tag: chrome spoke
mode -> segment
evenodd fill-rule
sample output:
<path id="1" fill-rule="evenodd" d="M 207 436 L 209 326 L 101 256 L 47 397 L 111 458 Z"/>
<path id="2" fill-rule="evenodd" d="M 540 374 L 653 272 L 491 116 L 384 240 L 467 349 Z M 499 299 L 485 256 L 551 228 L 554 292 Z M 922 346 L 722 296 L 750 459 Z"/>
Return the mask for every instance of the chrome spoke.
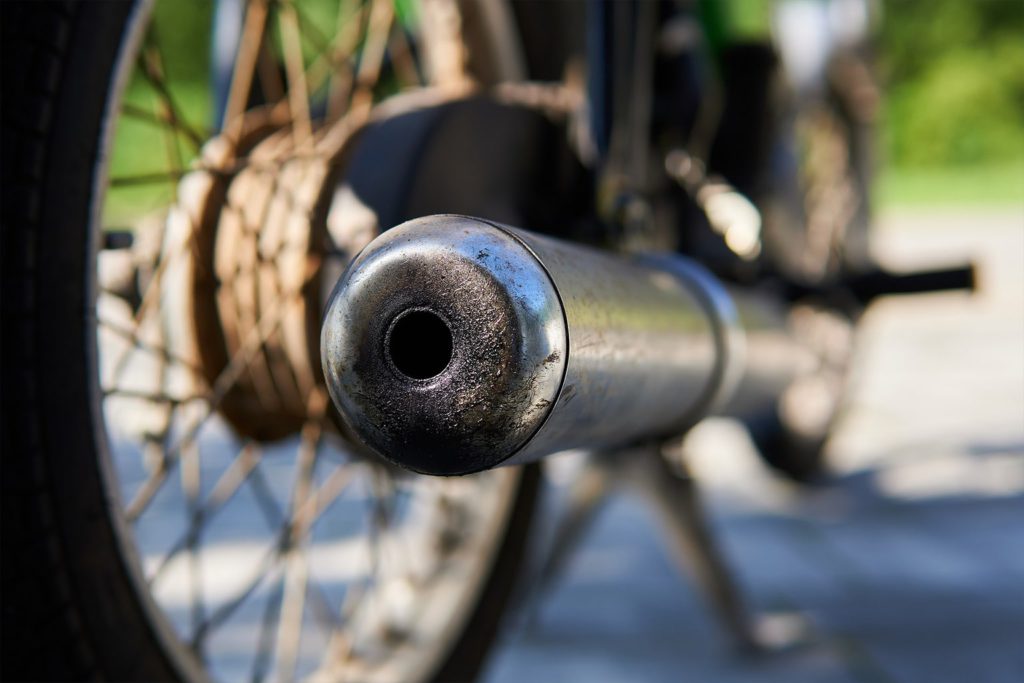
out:
<path id="1" fill-rule="evenodd" d="M 341 610 L 342 619 L 349 627 L 350 634 L 337 640 L 331 653 L 332 662 L 336 663 L 348 657 L 357 646 L 354 635 L 361 631 L 358 618 L 366 614 L 359 610 L 370 590 L 377 586 L 382 567 L 381 536 L 387 529 L 390 512 L 387 503 L 380 494 L 380 478 L 384 475 L 381 467 L 372 467 L 370 471 L 372 494 L 368 500 L 367 516 L 368 527 L 364 536 L 369 566 L 367 573 L 358 583 L 348 588 Z"/>
<path id="2" fill-rule="evenodd" d="M 195 515 L 198 506 L 201 487 L 201 472 L 198 443 L 191 443 L 182 448 L 181 486 L 186 498 L 185 514 L 187 519 Z M 190 613 L 193 627 L 197 627 L 204 617 L 205 608 L 202 590 L 202 571 L 199 551 L 199 529 L 188 535 L 188 565 Z M 166 127 L 162 129 L 169 170 L 178 178 L 182 177 L 184 163 L 174 127 Z M 161 443 L 164 457 L 158 468 L 166 470 L 166 449 L 169 433 L 178 405 L 165 403 L 163 407 Z M 160 380 L 160 393 L 166 393 L 170 379 L 170 365 L 164 357 L 157 357 Z M 170 336 L 168 316 L 160 315 L 157 320 L 161 346 L 167 347 Z M 157 62 L 155 66 L 160 76 L 164 77 L 164 64 L 158 48 L 153 47 Z M 176 116 L 168 103 L 164 102 L 162 115 L 168 120 L 175 121 Z M 162 237 L 166 236 L 166 223 L 164 223 Z"/>
<path id="3" fill-rule="evenodd" d="M 162 299 L 162 281 L 165 273 L 170 266 L 185 254 L 186 248 L 194 248 L 194 239 L 195 229 L 193 224 L 190 229 L 188 238 L 184 240 L 169 254 L 163 254 L 144 292 L 139 306 L 134 316 L 134 325 L 137 329 L 154 303 Z"/>
<path id="4" fill-rule="evenodd" d="M 147 478 L 125 509 L 125 516 L 129 522 L 135 522 L 142 515 L 165 481 L 169 473 L 169 464 L 167 458 L 163 457 L 159 462 L 158 466 Z"/>
<path id="5" fill-rule="evenodd" d="M 351 482 L 354 475 L 354 468 L 349 464 L 335 468 L 327 478 L 307 499 L 301 508 L 297 511 L 296 516 L 308 520 L 307 524 L 311 527 L 316 523 L 346 489 Z"/>

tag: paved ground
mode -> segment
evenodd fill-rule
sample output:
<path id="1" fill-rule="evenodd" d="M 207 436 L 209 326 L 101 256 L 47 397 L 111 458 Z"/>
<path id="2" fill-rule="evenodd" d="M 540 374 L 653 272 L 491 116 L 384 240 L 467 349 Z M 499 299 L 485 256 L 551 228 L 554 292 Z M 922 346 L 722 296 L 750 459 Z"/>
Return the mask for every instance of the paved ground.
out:
<path id="1" fill-rule="evenodd" d="M 708 422 L 692 433 L 688 446 L 694 471 L 704 486 L 715 527 L 748 600 L 760 610 L 799 610 L 811 619 L 817 641 L 809 647 L 764 659 L 738 658 L 691 588 L 677 573 L 642 500 L 624 497 L 612 501 L 560 580 L 506 634 L 486 676 L 487 683 L 541 683 L 582 680 L 591 683 L 719 682 L 1004 683 L 1024 681 L 1024 209 L 977 215 L 953 212 L 893 214 L 883 219 L 879 253 L 894 266 L 937 265 L 975 257 L 983 270 L 980 295 L 947 294 L 878 302 L 864 319 L 853 397 L 831 450 L 835 482 L 814 491 L 799 490 L 765 471 L 742 431 L 726 421 Z M 202 537 L 208 556 L 199 575 L 200 594 L 213 606 L 230 599 L 265 552 L 269 538 L 259 500 L 245 486 L 230 506 L 209 522 Z M 216 636 L 218 673 L 226 680 L 246 680 L 265 607 L 276 593 L 265 585 Z M 154 566 L 188 524 L 181 477 L 175 477 L 154 500 L 152 512 L 135 525 L 144 562 Z M 187 634 L 192 615 L 191 564 L 179 559 L 156 590 L 175 622 Z M 202 485 L 205 496 L 240 448 L 223 423 L 212 421 L 203 436 Z M 262 469 L 273 499 L 286 506 L 296 450 L 293 443 L 266 450 Z M 116 441 L 115 456 L 127 500 L 146 475 L 145 461 L 132 439 Z M 349 566 L 332 554 L 312 563 L 312 574 L 339 604 L 348 579 L 334 571 Z M 348 520 L 362 516 L 335 508 L 320 540 L 341 552 L 327 541 L 349 537 Z M 573 476 L 573 462 L 561 459 L 547 503 L 555 511 L 563 504 L 563 482 Z M 302 657 L 313 667 L 323 654 L 323 639 L 305 638 Z M 148 413 L 135 411 L 126 423 L 145 425 Z M 365 505 L 358 496 L 339 505 Z"/>
<path id="2" fill-rule="evenodd" d="M 761 609 L 796 609 L 808 615 L 816 629 L 816 645 L 759 660 L 736 657 L 693 591 L 677 574 L 642 501 L 623 497 L 608 506 L 564 576 L 532 615 L 510 630 L 490 667 L 487 683 L 521 683 L 525 681 L 651 682 L 670 681 L 993 683 L 1024 681 L 1024 209 L 992 213 L 940 212 L 891 213 L 882 219 L 878 253 L 893 266 L 946 263 L 969 257 L 980 263 L 982 292 L 976 297 L 948 294 L 878 302 L 864 320 L 853 399 L 830 449 L 836 480 L 817 491 L 799 491 L 769 474 L 758 462 L 743 434 L 726 421 L 707 423 L 690 440 L 694 468 L 705 485 L 716 527 L 750 603 Z M 551 506 L 558 509 L 560 488 L 554 485 Z"/>

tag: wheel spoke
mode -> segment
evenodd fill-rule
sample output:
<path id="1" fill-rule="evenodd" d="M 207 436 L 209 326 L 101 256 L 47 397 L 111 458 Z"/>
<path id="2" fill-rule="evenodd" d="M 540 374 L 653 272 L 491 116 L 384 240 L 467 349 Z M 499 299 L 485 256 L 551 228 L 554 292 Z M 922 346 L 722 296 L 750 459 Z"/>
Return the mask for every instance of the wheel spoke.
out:
<path id="1" fill-rule="evenodd" d="M 200 538 L 202 525 L 193 528 L 192 533 L 188 534 L 187 541 L 188 568 L 190 589 L 190 605 L 193 628 L 197 629 L 204 619 L 205 607 L 202 590 L 202 573 L 200 553 Z M 181 485 L 186 497 L 186 515 L 189 522 L 197 516 L 200 503 L 201 470 L 198 444 L 192 443 L 182 449 Z"/>
<path id="2" fill-rule="evenodd" d="M 393 36 L 388 49 L 389 54 L 396 73 L 406 87 L 425 86 L 425 81 L 417 66 L 411 45 L 403 27 L 400 23 L 395 22 L 392 32 Z"/>
<path id="3" fill-rule="evenodd" d="M 354 470 L 351 465 L 347 464 L 343 466 L 336 467 L 323 483 L 307 499 L 301 508 L 297 511 L 296 516 L 309 520 L 308 525 L 312 527 L 347 488 L 354 475 Z"/>
<path id="4" fill-rule="evenodd" d="M 355 475 L 354 466 L 350 463 L 337 467 L 318 488 L 314 490 L 297 514 L 308 519 L 307 529 L 311 529 L 348 487 Z M 275 499 L 261 471 L 257 467 L 252 474 L 250 482 L 269 526 L 275 529 L 284 523 L 285 514 Z"/>
<path id="5" fill-rule="evenodd" d="M 138 330 L 154 302 L 162 300 L 162 281 L 165 273 L 172 263 L 184 255 L 186 248 L 195 248 L 195 226 L 190 222 L 188 235 L 171 249 L 169 253 L 162 254 L 162 258 L 158 262 L 151 278 L 142 294 L 141 302 L 133 317 L 133 325 L 130 331 L 133 343 L 138 341 Z M 119 379 L 121 366 L 114 374 L 116 384 Z M 166 220 L 161 226 L 166 233 Z"/>
<path id="6" fill-rule="evenodd" d="M 394 7 L 391 0 L 372 0 L 368 30 L 356 77 L 356 89 L 351 98 L 350 109 L 359 120 L 365 117 L 373 103 L 373 89 L 378 82 L 392 24 L 394 17 Z"/>
<path id="7" fill-rule="evenodd" d="M 148 122 L 165 129 L 169 128 L 186 139 L 195 151 L 199 151 L 200 147 L 195 139 L 190 133 L 188 129 L 172 116 L 168 115 L 166 107 L 161 113 L 155 113 L 135 104 L 125 101 L 121 106 L 121 111 L 123 115 L 139 120 Z"/>
<path id="8" fill-rule="evenodd" d="M 231 500 L 258 464 L 261 458 L 260 450 L 252 443 L 247 443 L 235 457 L 227 469 L 220 477 L 204 502 L 191 510 L 188 528 L 172 545 L 148 579 L 149 586 L 155 586 L 162 576 L 165 570 L 179 553 L 187 547 L 191 538 L 198 535 L 202 527 L 211 521 L 224 505 Z"/>
<path id="9" fill-rule="evenodd" d="M 114 387 L 101 390 L 104 398 L 114 397 L 140 400 L 151 403 L 155 403 L 168 404 L 172 406 L 177 406 L 201 400 L 205 400 L 206 396 L 198 394 L 180 397 L 172 396 L 159 392 L 152 392 Z"/>
<path id="10" fill-rule="evenodd" d="M 273 494 L 261 469 L 257 466 L 252 472 L 249 483 L 255 495 L 262 514 L 269 528 L 275 531 L 285 524 L 286 516 Z"/>
<path id="11" fill-rule="evenodd" d="M 207 401 L 207 405 L 173 446 L 165 452 L 162 465 L 146 481 L 126 509 L 126 515 L 129 521 L 133 521 L 144 512 L 177 461 L 182 447 L 191 443 L 208 420 L 213 416 L 228 393 L 234 386 L 268 338 L 280 325 L 286 302 L 295 299 L 296 293 L 289 296 L 282 295 L 262 317 L 213 384 Z"/>
<path id="12" fill-rule="evenodd" d="M 349 634 L 335 634 L 330 651 L 330 666 L 337 666 L 352 654 L 356 646 L 355 637 L 360 631 L 358 616 L 365 616 L 366 612 L 360 612 L 359 608 L 370 591 L 371 587 L 377 584 L 381 571 L 381 533 L 386 530 L 390 515 L 389 504 L 381 495 L 381 477 L 385 476 L 380 467 L 372 467 L 370 471 L 372 493 L 367 511 L 368 517 L 368 526 L 364 537 L 369 565 L 367 574 L 356 584 L 347 589 L 341 611 L 342 622 L 349 624 Z"/>
<path id="13" fill-rule="evenodd" d="M 174 126 L 162 128 L 165 145 L 168 165 L 171 171 L 179 178 L 184 175 L 184 163 L 179 145 L 178 137 Z M 174 120 L 172 113 L 168 109 L 164 102 L 162 116 L 169 120 Z M 162 60 L 160 66 L 162 71 L 163 67 Z"/>
<path id="14" fill-rule="evenodd" d="M 180 170 L 166 170 L 157 172 L 120 176 L 114 176 L 108 179 L 109 187 L 114 188 L 131 187 L 166 183 L 175 184 L 184 176 L 184 172 Z"/>
<path id="15" fill-rule="evenodd" d="M 320 517 L 343 492 L 354 476 L 354 466 L 349 462 L 343 466 L 337 467 L 320 487 L 310 497 L 315 503 L 315 510 L 310 525 L 310 529 L 318 521 Z M 260 469 L 256 467 L 248 483 L 253 491 L 269 529 L 276 530 L 285 524 L 285 514 L 275 499 Z M 340 625 L 341 620 L 326 597 L 326 593 L 315 581 L 311 581 L 316 599 L 315 606 L 322 622 L 328 622 L 332 626 Z"/>
<path id="16" fill-rule="evenodd" d="M 298 22 L 304 36 L 309 39 L 317 53 L 307 70 L 307 78 L 310 93 L 318 91 L 328 82 L 327 104 L 328 108 L 326 122 L 338 121 L 344 111 L 354 76 L 354 54 L 368 16 L 368 4 L 363 0 L 357 0 L 356 8 L 349 8 L 347 0 L 342 0 L 339 5 L 335 34 L 333 39 L 328 38 L 305 16 L 300 6 L 293 4 Z"/>
<path id="17" fill-rule="evenodd" d="M 307 586 L 308 570 L 308 557 L 300 546 L 289 551 L 285 559 L 284 594 L 282 602 L 275 649 L 277 654 L 277 681 L 294 681 L 297 656 L 302 634 L 302 623 Z"/>
<path id="18" fill-rule="evenodd" d="M 196 149 L 201 148 L 205 135 L 201 134 L 197 128 L 188 123 L 166 83 L 161 54 L 155 35 L 155 31 L 151 28 L 147 41 L 147 45 L 141 53 L 139 61 L 140 72 L 146 81 L 158 95 L 164 109 L 164 116 L 170 119 L 171 126 L 185 136 Z"/>
<path id="19" fill-rule="evenodd" d="M 259 683 L 264 680 L 269 672 L 274 643 L 273 632 L 273 625 L 279 620 L 284 589 L 280 584 L 266 599 L 262 616 L 257 651 L 253 661 L 253 666 L 251 680 L 255 683 Z"/>
<path id="20" fill-rule="evenodd" d="M 228 620 L 235 612 L 264 582 L 272 573 L 276 573 L 281 554 L 280 549 L 280 539 L 273 546 L 267 549 L 241 590 L 237 591 L 231 599 L 214 610 L 199 626 L 193 633 L 192 642 L 193 649 L 198 649 L 202 647 L 210 632 Z"/>
<path id="21" fill-rule="evenodd" d="M 287 93 L 293 121 L 293 133 L 297 149 L 310 151 L 312 142 L 312 126 L 309 108 L 309 94 L 302 54 L 299 30 L 295 9 L 291 2 L 284 1 L 279 5 L 277 14 L 284 56 L 286 74 L 288 82 Z"/>
<path id="22" fill-rule="evenodd" d="M 239 132 L 242 121 L 242 115 L 248 103 L 258 56 L 263 43 L 267 13 L 267 4 L 265 0 L 248 0 L 243 28 L 236 57 L 222 126 L 230 134 Z"/>
<path id="23" fill-rule="evenodd" d="M 293 8 L 302 33 L 313 45 L 318 52 L 318 56 L 327 55 L 333 56 L 332 44 L 334 40 L 325 35 L 314 22 L 309 19 L 299 5 L 290 2 Z M 344 28 L 344 21 L 350 17 L 344 6 L 347 3 L 343 0 L 339 4 L 338 20 L 337 29 Z M 354 16 L 358 11 L 350 13 Z M 340 32 L 336 30 L 336 38 Z M 359 0 L 361 5 L 363 0 Z"/>
<path id="24" fill-rule="evenodd" d="M 392 529 L 398 509 L 398 494 L 399 488 L 392 472 L 384 468 L 379 468 L 375 480 L 375 499 L 373 519 L 378 527 L 376 535 L 380 558 L 393 567 L 410 566 L 406 563 L 402 563 L 400 558 L 394 554 L 403 552 L 401 543 L 388 543 L 384 540 L 385 534 L 400 534 L 401 530 L 397 528 Z M 389 557 L 384 557 L 386 551 Z"/>
<path id="25" fill-rule="evenodd" d="M 157 469 L 150 473 L 146 480 L 126 507 L 125 512 L 126 519 L 130 522 L 136 521 L 146 509 L 166 479 L 169 472 L 169 463 L 166 457 L 160 459 Z"/>
<path id="26" fill-rule="evenodd" d="M 424 45 L 423 55 L 427 73 L 432 84 L 447 89 L 462 90 L 471 80 L 466 70 L 466 55 L 460 31 L 460 22 L 451 20 L 458 12 L 459 0 L 431 0 L 422 3 L 420 21 L 423 35 L 432 35 L 432 39 Z"/>
<path id="27" fill-rule="evenodd" d="M 305 550 L 305 541 L 311 528 L 306 519 L 298 514 L 313 493 L 313 480 L 317 462 L 327 398 L 325 390 L 319 389 L 310 398 L 309 405 L 311 417 L 303 427 L 298 456 L 297 471 L 292 500 L 292 517 L 289 524 L 288 543 L 285 553 L 285 572 L 283 582 L 284 593 L 276 641 L 277 680 L 290 681 L 294 679 L 296 661 L 301 635 L 308 574 L 308 556 Z"/>
<path id="28" fill-rule="evenodd" d="M 228 619 L 255 590 L 277 569 L 279 562 L 284 556 L 288 543 L 296 544 L 297 540 L 289 538 L 290 532 L 284 516 L 273 497 L 257 464 L 248 480 L 263 501 L 264 514 L 276 520 L 275 527 L 279 529 L 277 540 L 258 562 L 257 567 L 243 587 L 227 602 L 220 606 L 202 623 L 193 636 L 193 646 L 199 646 L 211 631 Z M 330 605 L 324 594 L 319 588 L 313 595 L 324 605 Z"/>
<path id="29" fill-rule="evenodd" d="M 130 343 L 132 348 L 153 354 L 165 360 L 171 361 L 190 371 L 197 379 L 204 376 L 201 369 L 189 360 L 170 351 L 159 344 L 154 344 L 141 340 L 135 330 L 127 328 L 111 320 L 100 319 L 97 324 L 101 327 L 124 339 Z M 114 387 L 106 391 L 113 393 L 123 391 Z M 197 399 L 202 397 L 194 397 Z"/>
<path id="30" fill-rule="evenodd" d="M 276 60 L 267 41 L 264 41 L 259 52 L 256 68 L 262 92 L 267 102 L 281 103 L 285 97 L 285 86 L 282 80 Z"/>

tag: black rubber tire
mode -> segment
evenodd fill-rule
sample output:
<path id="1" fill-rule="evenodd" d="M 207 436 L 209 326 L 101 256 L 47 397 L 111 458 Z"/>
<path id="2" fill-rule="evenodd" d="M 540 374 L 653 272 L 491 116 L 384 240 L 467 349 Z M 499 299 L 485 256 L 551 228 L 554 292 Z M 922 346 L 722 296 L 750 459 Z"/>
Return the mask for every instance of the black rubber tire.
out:
<path id="1" fill-rule="evenodd" d="M 96 341 L 90 335 L 93 308 L 85 286 L 93 265 L 86 262 L 94 176 L 111 73 L 133 6 L 131 2 L 5 2 L 0 2 L 2 29 L 2 228 L 2 443 L 0 491 L 2 498 L 2 653 L 0 679 L 13 681 L 102 679 L 130 681 L 201 680 L 204 674 L 153 617 L 151 599 L 136 589 L 104 480 L 105 436 L 97 433 L 91 356 Z M 537 491 L 538 470 L 525 470 L 502 542 L 475 608 L 440 671 L 438 681 L 470 681 L 480 669 L 519 571 Z"/>

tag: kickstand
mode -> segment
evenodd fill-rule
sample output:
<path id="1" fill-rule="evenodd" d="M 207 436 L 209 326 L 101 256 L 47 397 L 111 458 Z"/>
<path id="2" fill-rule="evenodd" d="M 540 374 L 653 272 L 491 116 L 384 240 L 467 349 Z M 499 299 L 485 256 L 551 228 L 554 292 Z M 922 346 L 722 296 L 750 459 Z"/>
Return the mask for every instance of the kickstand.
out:
<path id="1" fill-rule="evenodd" d="M 617 459 L 605 453 L 587 452 L 580 474 L 569 487 L 567 495 L 567 508 L 562 515 L 533 575 L 521 606 L 528 623 L 535 623 L 544 597 L 564 571 L 567 563 L 575 553 L 604 505 L 616 488 Z"/>
<path id="2" fill-rule="evenodd" d="M 631 451 L 628 458 L 629 480 L 657 514 L 678 566 L 693 583 L 736 644 L 746 650 L 759 650 L 760 644 L 739 587 L 714 538 L 707 518 L 702 508 L 697 483 L 681 463 L 669 463 L 657 447 Z"/>
<path id="3" fill-rule="evenodd" d="M 657 445 L 620 451 L 590 454 L 579 478 L 570 487 L 568 508 L 555 532 L 548 552 L 536 576 L 526 607 L 527 614 L 534 618 L 541 598 L 561 574 L 612 493 L 625 485 L 640 495 L 655 511 L 679 567 L 687 578 L 692 581 L 736 645 L 746 652 L 776 651 L 807 641 L 808 631 L 806 622 L 797 614 L 764 615 L 755 619 L 747 607 L 735 578 L 714 539 L 709 522 L 702 508 L 698 486 L 681 461 L 668 462 Z"/>

